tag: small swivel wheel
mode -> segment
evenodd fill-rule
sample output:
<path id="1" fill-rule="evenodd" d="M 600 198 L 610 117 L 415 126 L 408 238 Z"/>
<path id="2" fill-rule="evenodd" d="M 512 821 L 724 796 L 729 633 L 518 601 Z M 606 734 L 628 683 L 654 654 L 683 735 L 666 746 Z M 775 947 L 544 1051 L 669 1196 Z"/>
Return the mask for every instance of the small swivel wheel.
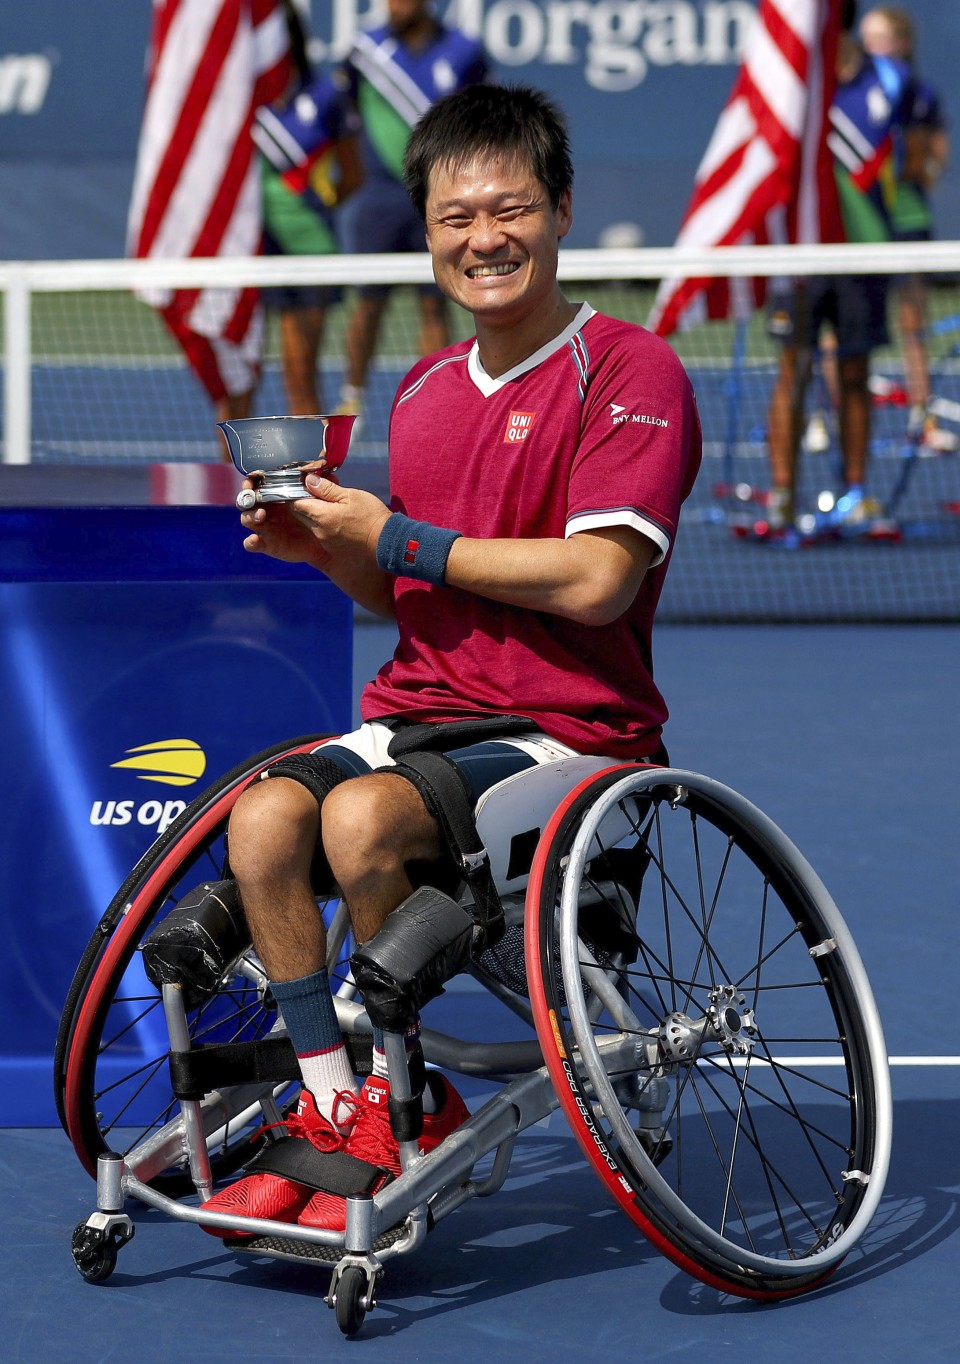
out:
<path id="1" fill-rule="evenodd" d="M 327 1302 L 334 1307 L 338 1326 L 345 1337 L 352 1337 L 359 1332 L 364 1322 L 367 1312 L 375 1306 L 374 1288 L 375 1280 L 360 1264 L 346 1264 L 336 1275 Z"/>
<path id="2" fill-rule="evenodd" d="M 84 1280 L 90 1283 L 100 1283 L 106 1281 L 112 1274 L 116 1266 L 119 1250 L 134 1235 L 134 1229 L 127 1218 L 115 1220 L 112 1225 L 101 1227 L 86 1222 L 78 1224 L 74 1230 L 71 1242 L 71 1251 L 77 1268 Z"/>

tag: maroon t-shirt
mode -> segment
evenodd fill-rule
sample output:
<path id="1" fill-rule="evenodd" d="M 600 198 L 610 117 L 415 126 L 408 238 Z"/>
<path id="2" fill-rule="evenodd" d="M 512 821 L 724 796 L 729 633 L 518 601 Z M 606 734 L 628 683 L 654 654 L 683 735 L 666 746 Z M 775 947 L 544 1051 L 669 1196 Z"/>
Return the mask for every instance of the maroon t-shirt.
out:
<path id="1" fill-rule="evenodd" d="M 391 508 L 472 538 L 562 538 L 582 530 L 631 525 L 654 542 L 658 552 L 631 607 L 609 626 L 585 626 L 545 612 L 506 605 L 468 592 L 400 577 L 394 583 L 400 642 L 395 655 L 361 695 L 364 720 L 401 713 L 436 721 L 484 711 L 522 715 L 533 719 L 546 733 L 583 753 L 639 758 L 656 750 L 667 709 L 652 676 L 651 627 L 677 527 L 680 506 L 692 487 L 701 459 L 700 426 L 691 384 L 670 345 L 639 326 L 610 319 L 584 305 L 567 330 L 517 367 L 494 380 L 484 373 L 474 341 L 453 346 L 414 366 L 397 393 L 390 420 Z"/>

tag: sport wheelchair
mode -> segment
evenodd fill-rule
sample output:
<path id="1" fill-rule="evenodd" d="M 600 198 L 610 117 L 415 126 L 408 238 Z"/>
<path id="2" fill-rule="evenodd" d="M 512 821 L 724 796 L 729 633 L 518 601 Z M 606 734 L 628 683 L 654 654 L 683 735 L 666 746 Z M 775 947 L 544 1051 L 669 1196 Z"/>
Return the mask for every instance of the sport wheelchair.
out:
<path id="1" fill-rule="evenodd" d="M 469 1200 L 501 1189 L 518 1134 L 560 1108 L 609 1196 L 671 1261 L 717 1290 L 757 1300 L 783 1299 L 821 1285 L 862 1235 L 880 1201 L 889 1162 L 892 1108 L 884 1037 L 864 967 L 841 915 L 814 870 L 776 825 L 743 797 L 706 776 L 677 769 L 576 757 L 518 773 L 486 793 L 475 814 L 508 921 L 505 936 L 469 969 L 517 1018 L 517 1041 L 463 1040 L 423 1027 L 425 1062 L 496 1083 L 491 1096 L 428 1156 L 403 1139 L 401 1175 L 375 1194 L 349 1197 L 345 1233 L 198 1211 L 198 1203 L 274 1136 L 298 1089 L 296 1063 L 261 965 L 249 943 L 226 936 L 201 955 L 205 981 L 150 983 L 144 968 L 144 943 L 200 879 L 223 877 L 227 818 L 242 788 L 279 756 L 312 748 L 325 736 L 307 736 L 260 753 L 208 788 L 153 844 L 118 891 L 85 950 L 68 995 L 56 1043 L 55 1080 L 59 1117 L 82 1164 L 97 1180 L 97 1210 L 74 1230 L 72 1250 L 79 1273 L 91 1283 L 107 1279 L 135 1225 L 124 1204 L 135 1200 L 182 1220 L 253 1235 L 227 1244 L 238 1254 L 305 1260 L 333 1270 L 326 1300 L 346 1336 L 359 1330 L 378 1293 L 385 1263 L 420 1246 L 434 1225 Z M 331 972 L 337 974 L 337 1013 L 360 1072 L 371 1025 L 350 974 L 347 914 L 335 900 L 327 906 Z M 402 1036 L 386 1035 L 392 1094 L 409 1101 L 410 1083 Z"/>

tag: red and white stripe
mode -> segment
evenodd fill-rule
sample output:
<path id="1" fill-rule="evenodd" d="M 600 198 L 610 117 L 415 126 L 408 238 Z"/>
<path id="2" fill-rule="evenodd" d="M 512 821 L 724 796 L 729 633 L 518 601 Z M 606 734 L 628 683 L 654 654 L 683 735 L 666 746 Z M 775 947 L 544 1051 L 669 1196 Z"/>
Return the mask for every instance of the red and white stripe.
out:
<path id="1" fill-rule="evenodd" d="M 251 134 L 254 110 L 282 95 L 289 77 L 288 35 L 279 0 L 154 0 L 146 99 L 129 217 L 128 250 L 136 258 L 168 258 L 255 255 L 260 249 L 262 228 L 259 174 Z M 213 399 L 247 391 L 255 385 L 259 366 L 261 317 L 255 289 L 146 290 L 140 296 L 160 310 Z"/>
<path id="2" fill-rule="evenodd" d="M 843 240 L 840 213 L 827 139 L 829 108 L 833 98 L 841 0 L 761 0 L 735 83 L 695 177 L 694 190 L 675 244 L 692 248 L 772 242 L 822 242 Z M 648 324 L 662 336 L 699 316 L 722 317 L 741 314 L 761 299 L 762 282 L 684 278 L 663 281 Z"/>

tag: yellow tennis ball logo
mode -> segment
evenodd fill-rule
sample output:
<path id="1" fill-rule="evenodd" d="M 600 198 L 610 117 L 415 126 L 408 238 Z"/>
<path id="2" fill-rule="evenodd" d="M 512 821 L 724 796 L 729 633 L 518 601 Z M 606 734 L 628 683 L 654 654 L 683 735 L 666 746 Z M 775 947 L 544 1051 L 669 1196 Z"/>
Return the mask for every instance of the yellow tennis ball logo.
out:
<path id="1" fill-rule="evenodd" d="M 195 783 L 204 773 L 206 766 L 206 755 L 196 742 L 188 739 L 169 739 L 138 746 L 124 751 L 130 756 L 112 764 L 112 768 L 133 770 L 138 779 L 173 786 L 187 786 Z"/>

